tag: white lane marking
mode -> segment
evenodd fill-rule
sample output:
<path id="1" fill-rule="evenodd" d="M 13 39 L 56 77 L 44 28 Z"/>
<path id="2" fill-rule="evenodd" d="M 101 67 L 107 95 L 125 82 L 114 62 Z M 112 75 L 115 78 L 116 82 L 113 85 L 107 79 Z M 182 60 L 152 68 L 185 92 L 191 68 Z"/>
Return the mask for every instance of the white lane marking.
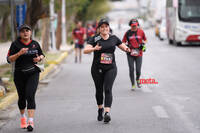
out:
<path id="1" fill-rule="evenodd" d="M 163 107 L 161 106 L 155 106 L 153 107 L 152 107 L 157 117 L 162 118 L 169 118 L 168 114 L 167 113 Z"/>
<path id="2" fill-rule="evenodd" d="M 190 133 L 200 133 L 200 129 L 197 128 L 191 119 L 187 115 L 183 110 L 184 106 L 179 105 L 181 104 L 175 103 L 175 100 L 174 100 L 172 95 L 168 95 L 164 92 L 160 91 L 158 92 L 166 102 L 169 105 L 174 109 L 174 114 L 175 114 L 181 119 L 184 126 L 188 129 Z"/>

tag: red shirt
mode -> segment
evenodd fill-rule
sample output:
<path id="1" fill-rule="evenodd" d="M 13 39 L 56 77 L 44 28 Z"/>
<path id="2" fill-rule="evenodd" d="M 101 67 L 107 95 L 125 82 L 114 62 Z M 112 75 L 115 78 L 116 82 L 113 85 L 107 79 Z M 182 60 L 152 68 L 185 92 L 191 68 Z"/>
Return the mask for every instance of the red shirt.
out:
<path id="1" fill-rule="evenodd" d="M 144 39 L 144 41 L 146 41 L 146 37 L 144 31 L 142 29 L 138 29 L 136 32 L 129 30 L 126 32 L 124 36 L 122 41 L 123 43 L 127 43 L 128 41 L 129 46 L 131 49 L 135 48 L 139 48 L 139 44 L 142 44 Z M 143 51 L 141 49 L 140 52 L 139 56 L 142 56 L 143 55 Z"/>
<path id="2" fill-rule="evenodd" d="M 81 45 L 85 44 L 84 43 L 84 34 L 86 34 L 86 32 L 85 28 L 82 27 L 78 29 L 76 28 L 74 29 L 72 33 L 76 40 L 78 40 L 78 42 L 75 42 Z"/>
<path id="3" fill-rule="evenodd" d="M 96 31 L 95 28 L 91 27 L 87 28 L 87 37 L 90 37 L 94 36 Z"/>

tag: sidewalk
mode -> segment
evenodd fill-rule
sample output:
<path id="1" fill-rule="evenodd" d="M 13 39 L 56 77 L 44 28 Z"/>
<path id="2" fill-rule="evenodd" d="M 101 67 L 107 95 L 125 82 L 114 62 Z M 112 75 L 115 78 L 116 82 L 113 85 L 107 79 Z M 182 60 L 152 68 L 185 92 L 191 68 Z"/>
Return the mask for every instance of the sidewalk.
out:
<path id="1" fill-rule="evenodd" d="M 0 65 L 6 64 L 7 62 L 6 58 L 7 56 L 8 50 L 11 44 L 11 42 L 4 42 L 6 43 L 1 43 L 0 46 L 0 55 L 1 53 L 0 60 Z"/>

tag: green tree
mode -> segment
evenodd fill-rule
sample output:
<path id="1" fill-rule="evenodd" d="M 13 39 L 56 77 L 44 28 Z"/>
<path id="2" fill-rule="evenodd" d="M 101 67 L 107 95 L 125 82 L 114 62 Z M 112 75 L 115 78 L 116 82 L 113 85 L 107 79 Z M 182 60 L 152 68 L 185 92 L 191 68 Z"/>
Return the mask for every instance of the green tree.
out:
<path id="1" fill-rule="evenodd" d="M 91 20 L 95 20 L 101 17 L 110 10 L 110 6 L 109 5 L 108 0 L 89 0 L 88 3 L 86 3 L 82 9 L 82 10 L 79 11 L 77 15 L 77 18 L 82 20 L 84 21 Z"/>
<path id="2" fill-rule="evenodd" d="M 0 25 L 0 40 L 5 41 L 7 41 L 9 39 L 7 35 L 8 31 L 7 33 L 7 29 L 9 29 L 10 28 L 8 24 L 8 19 L 10 12 L 10 7 L 7 5 L 0 5 L 0 18 L 2 19 L 2 23 Z"/>

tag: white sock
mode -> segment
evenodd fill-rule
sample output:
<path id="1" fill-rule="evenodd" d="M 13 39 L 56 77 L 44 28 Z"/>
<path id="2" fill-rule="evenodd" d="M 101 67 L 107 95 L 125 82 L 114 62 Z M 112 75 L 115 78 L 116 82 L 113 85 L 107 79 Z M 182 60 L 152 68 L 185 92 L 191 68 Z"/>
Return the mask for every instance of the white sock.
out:
<path id="1" fill-rule="evenodd" d="M 28 122 L 29 121 L 33 122 L 33 118 L 28 118 Z"/>
<path id="2" fill-rule="evenodd" d="M 25 113 L 20 115 L 22 116 L 20 117 L 25 118 L 26 117 Z"/>

